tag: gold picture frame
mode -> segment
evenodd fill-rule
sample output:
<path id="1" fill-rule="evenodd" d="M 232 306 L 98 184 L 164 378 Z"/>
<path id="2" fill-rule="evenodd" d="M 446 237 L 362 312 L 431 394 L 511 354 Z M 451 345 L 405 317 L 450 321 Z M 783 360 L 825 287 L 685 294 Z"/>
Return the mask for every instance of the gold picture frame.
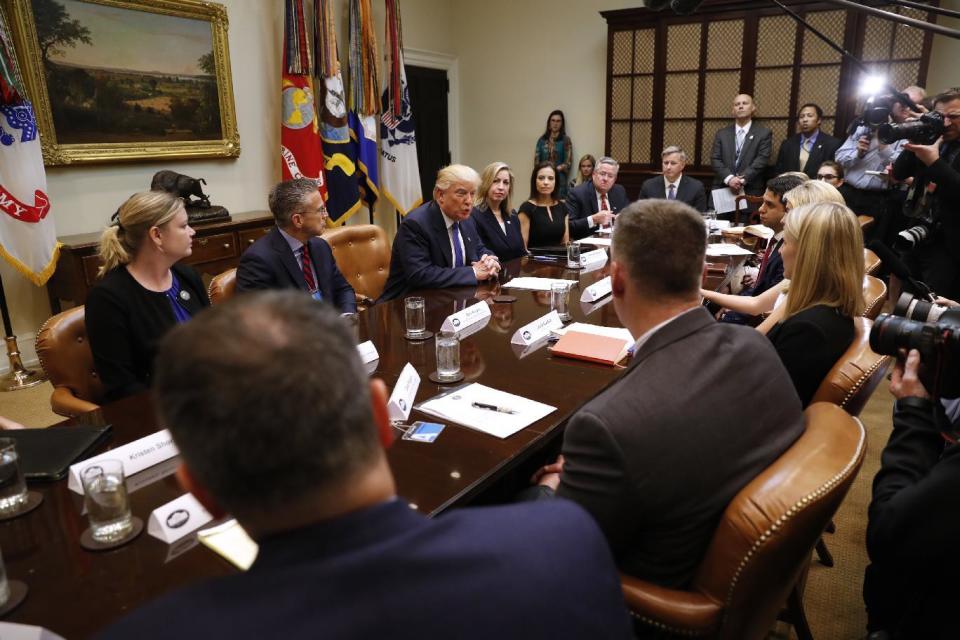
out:
<path id="1" fill-rule="evenodd" d="M 174 159 L 233 158 L 240 155 L 228 41 L 228 17 L 224 5 L 197 0 L 4 0 L 10 12 L 13 33 L 28 94 L 34 106 L 41 137 L 44 162 L 47 166 Z M 59 91 L 51 97 L 50 84 Z M 203 23 L 209 23 L 209 40 Z"/>

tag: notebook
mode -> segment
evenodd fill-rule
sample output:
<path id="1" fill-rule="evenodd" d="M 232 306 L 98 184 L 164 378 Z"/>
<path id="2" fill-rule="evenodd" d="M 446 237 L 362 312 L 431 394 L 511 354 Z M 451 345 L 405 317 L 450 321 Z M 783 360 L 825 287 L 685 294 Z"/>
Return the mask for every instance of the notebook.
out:
<path id="1" fill-rule="evenodd" d="M 632 343 L 621 338 L 576 331 L 570 331 L 566 332 L 550 350 L 554 355 L 590 361 L 610 365 L 614 365 L 625 357 Z"/>
<path id="2" fill-rule="evenodd" d="M 72 464 L 84 458 L 100 444 L 108 438 L 112 429 L 110 424 L 102 427 L 77 426 L 15 430 L 7 430 L 0 432 L 0 437 L 9 437 L 15 440 L 21 468 L 27 480 L 58 480 L 63 478 Z"/>

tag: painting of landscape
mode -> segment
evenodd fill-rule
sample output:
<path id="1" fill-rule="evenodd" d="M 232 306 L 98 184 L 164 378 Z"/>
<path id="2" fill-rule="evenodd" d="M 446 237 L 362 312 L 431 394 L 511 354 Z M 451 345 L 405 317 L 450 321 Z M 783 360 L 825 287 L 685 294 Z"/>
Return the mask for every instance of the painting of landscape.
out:
<path id="1" fill-rule="evenodd" d="M 120 7 L 76 0 L 31 0 L 37 36 L 56 135 L 60 144 L 132 143 L 223 139 L 211 26 L 206 20 L 158 14 L 132 6 Z"/>

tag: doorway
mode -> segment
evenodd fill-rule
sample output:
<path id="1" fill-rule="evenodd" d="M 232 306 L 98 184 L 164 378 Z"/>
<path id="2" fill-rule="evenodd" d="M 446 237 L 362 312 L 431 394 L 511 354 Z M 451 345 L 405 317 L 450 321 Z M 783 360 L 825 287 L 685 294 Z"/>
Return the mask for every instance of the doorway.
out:
<path id="1" fill-rule="evenodd" d="M 432 191 L 438 169 L 450 164 L 451 158 L 449 139 L 448 106 L 449 82 L 446 70 L 409 65 L 405 66 L 411 105 L 414 114 L 419 174 L 424 203 L 432 199 Z"/>

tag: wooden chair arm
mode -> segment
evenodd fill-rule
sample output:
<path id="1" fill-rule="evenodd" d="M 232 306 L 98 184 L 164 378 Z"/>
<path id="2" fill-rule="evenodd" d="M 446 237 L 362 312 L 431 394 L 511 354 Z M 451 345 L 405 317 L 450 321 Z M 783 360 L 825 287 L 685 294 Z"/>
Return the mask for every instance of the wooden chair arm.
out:
<path id="1" fill-rule="evenodd" d="M 712 634 L 719 628 L 723 610 L 721 604 L 713 601 L 698 593 L 670 589 L 636 578 L 621 573 L 621 586 L 627 606 L 632 615 L 658 628 L 665 628 L 675 633 L 697 636 Z"/>

